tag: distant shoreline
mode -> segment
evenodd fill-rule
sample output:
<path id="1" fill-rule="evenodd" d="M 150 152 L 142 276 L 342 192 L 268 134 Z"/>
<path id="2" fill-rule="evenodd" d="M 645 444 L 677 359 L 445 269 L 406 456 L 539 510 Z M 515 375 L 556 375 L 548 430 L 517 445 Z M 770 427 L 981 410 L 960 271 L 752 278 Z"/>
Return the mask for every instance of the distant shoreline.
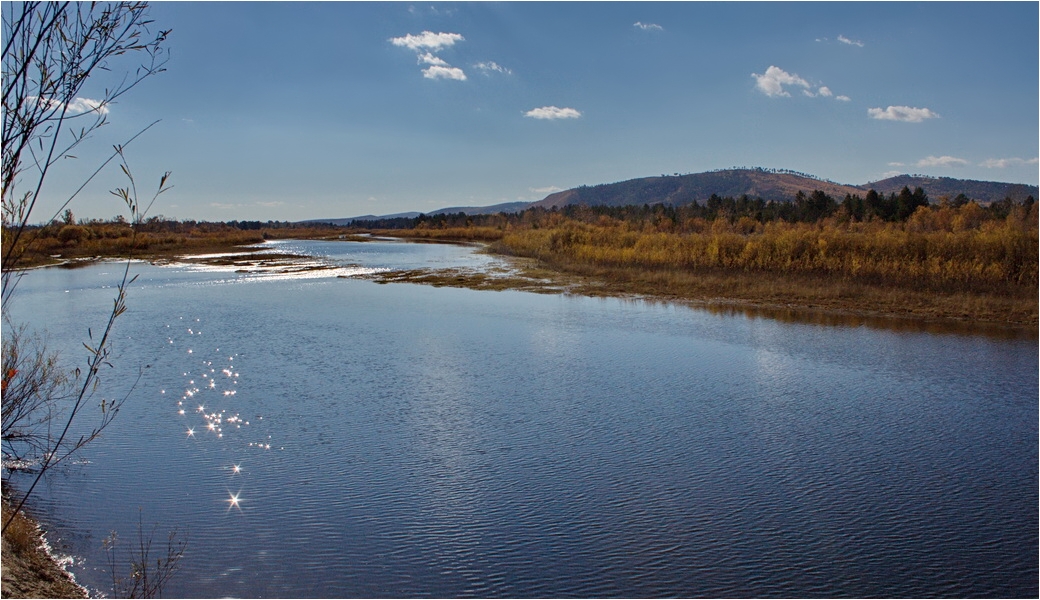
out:
<path id="1" fill-rule="evenodd" d="M 1038 333 L 1038 297 L 1015 298 L 1002 294 L 965 291 L 941 293 L 905 286 L 844 281 L 840 277 L 817 274 L 780 273 L 717 269 L 694 271 L 636 268 L 623 266 L 607 267 L 584 264 L 558 265 L 534 258 L 518 257 L 477 230 L 467 237 L 456 230 L 377 230 L 372 235 L 412 242 L 480 243 L 497 256 L 510 259 L 518 266 L 514 273 L 492 275 L 448 269 L 381 273 L 366 277 L 381 283 L 400 282 L 489 290 L 511 289 L 544 293 L 568 293 L 592 296 L 634 297 L 680 303 L 721 312 L 733 312 L 807 322 L 886 323 L 885 327 L 993 332 L 1036 337 Z M 209 239 L 204 247 L 188 243 L 135 252 L 134 260 L 154 262 L 221 252 L 241 252 L 265 241 L 259 235 L 244 245 L 232 238 L 223 243 Z M 306 229 L 289 232 L 277 239 L 314 239 L 364 241 L 375 238 L 339 231 Z M 61 258 L 60 262 L 33 265 L 73 268 L 104 260 L 121 260 L 117 254 Z"/>

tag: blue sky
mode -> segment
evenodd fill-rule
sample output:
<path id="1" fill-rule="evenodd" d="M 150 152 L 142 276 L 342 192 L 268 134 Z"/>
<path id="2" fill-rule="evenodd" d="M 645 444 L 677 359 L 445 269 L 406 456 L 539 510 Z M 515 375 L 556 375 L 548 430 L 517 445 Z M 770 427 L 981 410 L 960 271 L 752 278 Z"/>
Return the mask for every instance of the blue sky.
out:
<path id="1" fill-rule="evenodd" d="M 646 176 L 746 166 L 794 169 L 843 183 L 861 184 L 901 172 L 1035 184 L 1038 180 L 1038 3 L 625 3 L 261 3 L 158 2 L 150 9 L 157 28 L 171 28 L 169 71 L 148 80 L 110 106 L 109 124 L 91 141 L 98 153 L 157 119 L 162 121 L 127 148 L 130 166 L 142 184 L 150 185 L 171 170 L 174 189 L 159 198 L 150 214 L 180 219 L 301 220 L 537 200 L 556 190 Z M 120 213 L 119 201 L 106 191 L 124 184 L 117 168 L 109 168 L 76 201 L 72 208 L 79 217 L 110 217 Z M 83 149 L 47 189 L 55 199 L 95 163 Z"/>

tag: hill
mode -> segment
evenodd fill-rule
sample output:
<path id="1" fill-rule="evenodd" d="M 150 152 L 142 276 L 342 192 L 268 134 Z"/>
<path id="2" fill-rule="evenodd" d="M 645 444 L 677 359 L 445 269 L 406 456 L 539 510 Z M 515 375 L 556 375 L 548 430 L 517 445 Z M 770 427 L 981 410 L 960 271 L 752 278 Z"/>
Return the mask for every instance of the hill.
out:
<path id="1" fill-rule="evenodd" d="M 663 203 L 675 205 L 682 205 L 694 202 L 703 203 L 713 194 L 723 197 L 739 197 L 744 194 L 766 200 L 789 201 L 801 190 L 807 194 L 818 189 L 833 197 L 842 198 L 847 194 L 861 194 L 865 191 L 855 186 L 839 184 L 788 171 L 779 171 L 760 169 L 731 169 L 694 174 L 640 178 L 616 183 L 581 187 L 554 193 L 532 205 L 548 208 L 574 204 L 617 206 Z"/>
<path id="2" fill-rule="evenodd" d="M 984 204 L 999 201 L 1009 197 L 1018 202 L 1024 201 L 1027 196 L 1038 197 L 1038 187 L 1021 184 L 911 175 L 902 175 L 862 185 L 841 184 L 790 171 L 759 169 L 731 169 L 694 174 L 640 178 L 615 183 L 580 187 L 552 194 L 532 205 L 547 208 L 576 204 L 616 206 L 663 203 L 681 206 L 693 202 L 703 203 L 713 194 L 723 197 L 738 198 L 743 195 L 768 201 L 789 201 L 800 191 L 809 194 L 817 189 L 840 201 L 846 194 L 861 195 L 871 189 L 883 194 L 897 193 L 906 187 L 912 190 L 920 186 L 933 202 L 945 197 L 952 199 L 960 194 Z"/>
<path id="3" fill-rule="evenodd" d="M 952 200 L 961 194 L 984 205 L 1010 197 L 1020 203 L 1027 197 L 1040 198 L 1037 186 L 999 182 L 970 180 L 916 175 L 901 175 L 861 185 L 840 184 L 795 171 L 757 168 L 737 168 L 692 174 L 638 178 L 614 183 L 578 187 L 551 194 L 542 200 L 531 203 L 513 202 L 484 207 L 453 207 L 430 211 L 428 215 L 465 213 L 471 215 L 520 212 L 530 207 L 550 208 L 576 204 L 595 206 L 621 206 L 665 203 L 678 206 L 695 202 L 703 204 L 712 196 L 739 198 L 743 195 L 768 201 L 791 201 L 800 190 L 808 195 L 819 189 L 839 202 L 848 194 L 864 196 L 871 188 L 883 195 L 898 193 L 904 186 L 912 190 L 920 186 L 934 203 L 944 196 Z M 391 215 L 312 220 L 307 222 L 343 225 L 356 221 L 417 217 L 420 213 L 410 212 Z"/>
<path id="4" fill-rule="evenodd" d="M 1000 201 L 1008 197 L 1017 202 L 1022 202 L 1029 196 L 1038 197 L 1038 187 L 1011 183 L 959 179 L 944 177 L 931 177 L 919 175 L 901 175 L 859 186 L 864 190 L 873 189 L 882 194 L 898 193 L 904 186 L 912 190 L 918 187 L 923 188 L 933 202 L 937 201 L 944 196 L 952 200 L 961 194 L 968 198 L 983 204 Z"/>

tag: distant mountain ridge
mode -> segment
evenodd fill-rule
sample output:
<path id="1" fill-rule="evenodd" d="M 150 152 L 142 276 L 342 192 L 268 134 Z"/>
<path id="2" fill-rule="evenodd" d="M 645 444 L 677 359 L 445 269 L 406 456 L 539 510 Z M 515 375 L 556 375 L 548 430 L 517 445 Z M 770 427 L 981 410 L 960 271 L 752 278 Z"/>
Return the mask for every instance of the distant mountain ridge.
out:
<path id="1" fill-rule="evenodd" d="M 848 194 L 863 196 L 870 188 L 881 194 L 898 193 L 904 186 L 912 190 L 920 186 L 934 203 L 943 197 L 953 199 L 960 194 L 983 204 L 999 201 L 1009 197 L 1020 203 L 1030 196 L 1040 198 L 1038 186 L 1000 182 L 970 180 L 916 175 L 900 175 L 861 185 L 842 184 L 791 171 L 759 168 L 734 168 L 691 174 L 644 177 L 613 183 L 577 187 L 551 194 L 538 202 L 513 202 L 484 207 L 457 207 L 441 209 L 426 214 L 432 215 L 448 213 L 483 214 L 502 212 L 518 212 L 531 207 L 552 208 L 575 204 L 614 206 L 657 204 L 685 205 L 694 202 L 703 204 L 713 195 L 737 198 L 743 195 L 768 201 L 791 201 L 799 191 L 809 194 L 819 189 L 839 202 Z M 316 219 L 305 222 L 344 224 L 360 220 L 418 216 L 417 211 L 377 217 L 372 215 L 341 219 Z"/>
<path id="2" fill-rule="evenodd" d="M 862 185 L 841 184 L 793 172 L 762 169 L 730 169 L 693 174 L 639 178 L 615 183 L 579 187 L 552 194 L 532 205 L 547 208 L 576 204 L 615 206 L 663 203 L 681 205 L 693 202 L 703 203 L 712 195 L 738 198 L 743 195 L 768 201 L 791 201 L 799 191 L 809 194 L 819 189 L 840 202 L 847 194 L 862 195 L 871 189 L 883 194 L 898 193 L 904 186 L 912 190 L 920 186 L 933 202 L 944 196 L 953 199 L 959 194 L 982 203 L 998 201 L 1008 197 L 1020 202 L 1028 196 L 1038 197 L 1038 187 L 1021 184 L 902 175 Z"/>
<path id="3" fill-rule="evenodd" d="M 456 214 L 461 212 L 469 215 L 519 212 L 531 206 L 532 202 L 510 202 L 483 207 L 450 207 L 436 210 L 426 214 L 430 215 L 445 214 Z M 306 224 L 328 224 L 344 226 L 356 221 L 377 220 L 403 218 L 415 218 L 424 213 L 414 211 L 386 215 L 367 215 L 355 217 L 330 219 L 313 219 L 300 222 Z"/>

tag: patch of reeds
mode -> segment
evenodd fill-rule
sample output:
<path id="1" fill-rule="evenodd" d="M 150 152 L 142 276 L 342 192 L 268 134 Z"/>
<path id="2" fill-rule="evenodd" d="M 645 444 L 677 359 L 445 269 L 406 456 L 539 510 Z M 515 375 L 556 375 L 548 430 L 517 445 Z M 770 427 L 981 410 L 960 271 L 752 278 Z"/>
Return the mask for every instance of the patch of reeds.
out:
<path id="1" fill-rule="evenodd" d="M 936 318 L 950 318 L 1024 324 L 1037 324 L 1038 248 L 1036 209 L 1015 211 L 1005 219 L 983 219 L 976 204 L 961 207 L 921 207 L 906 223 L 821 221 L 816 223 L 758 222 L 748 219 L 687 223 L 678 228 L 604 218 L 591 223 L 566 218 L 548 226 L 509 229 L 491 247 L 493 252 L 536 259 L 555 270 L 593 278 L 612 291 L 708 301 L 718 299 Z"/>
<path id="2" fill-rule="evenodd" d="M 567 271 L 593 267 L 658 272 L 701 273 L 710 271 L 822 276 L 843 281 L 886 285 L 923 287 L 935 291 L 973 291 L 1035 294 L 1038 282 L 1037 230 L 1021 227 L 1009 221 L 989 222 L 978 228 L 954 231 L 918 231 L 908 225 L 885 223 L 838 224 L 766 223 L 745 234 L 723 221 L 716 221 L 710 230 L 702 233 L 674 233 L 633 229 L 623 222 L 604 226 L 571 221 L 557 227 L 509 231 L 492 247 L 498 252 L 534 258 Z"/>

